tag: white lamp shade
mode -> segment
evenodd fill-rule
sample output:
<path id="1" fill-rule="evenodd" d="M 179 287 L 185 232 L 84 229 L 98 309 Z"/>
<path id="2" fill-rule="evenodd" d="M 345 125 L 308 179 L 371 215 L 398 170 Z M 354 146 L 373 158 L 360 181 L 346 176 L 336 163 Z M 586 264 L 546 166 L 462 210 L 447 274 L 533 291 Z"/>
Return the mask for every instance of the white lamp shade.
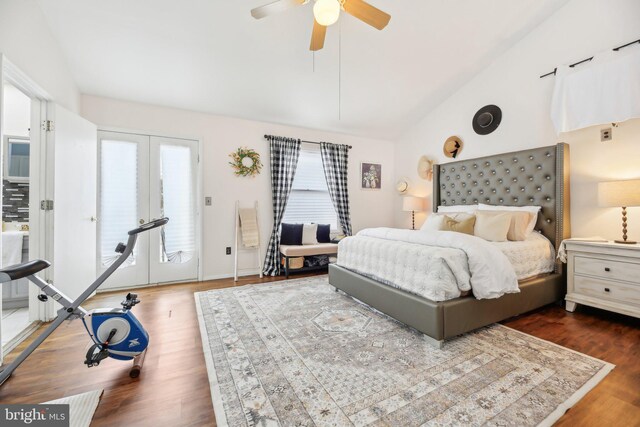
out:
<path id="1" fill-rule="evenodd" d="M 313 10 L 315 19 L 319 24 L 325 26 L 329 26 L 335 23 L 338 19 L 340 15 L 341 5 L 338 0 L 316 0 Z"/>
<path id="2" fill-rule="evenodd" d="M 416 211 L 416 212 L 425 210 L 425 199 L 420 197 L 410 196 L 404 196 L 403 199 L 403 211 L 411 212 L 412 211 Z"/>
<path id="3" fill-rule="evenodd" d="M 600 182 L 598 185 L 598 202 L 600 207 L 623 207 L 640 206 L 640 179 L 634 180 Z"/>

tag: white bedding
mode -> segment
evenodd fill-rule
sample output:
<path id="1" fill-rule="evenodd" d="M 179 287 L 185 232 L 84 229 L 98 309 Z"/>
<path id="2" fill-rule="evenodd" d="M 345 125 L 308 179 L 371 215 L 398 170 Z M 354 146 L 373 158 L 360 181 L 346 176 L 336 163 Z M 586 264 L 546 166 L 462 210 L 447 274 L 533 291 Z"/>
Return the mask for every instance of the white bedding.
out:
<path id="1" fill-rule="evenodd" d="M 491 242 L 491 244 L 497 247 L 504 253 L 511 263 L 515 271 L 518 280 L 522 280 L 543 274 L 553 272 L 555 267 L 555 250 L 552 243 L 540 233 L 533 232 L 523 241 Z"/>
<path id="2" fill-rule="evenodd" d="M 507 256 L 497 247 L 477 237 L 459 233 L 443 231 L 426 232 L 386 228 L 364 229 L 355 236 L 343 239 L 339 246 L 337 264 L 341 266 L 376 279 L 388 284 L 434 301 L 442 301 L 459 297 L 463 291 L 471 289 L 475 297 L 479 299 L 497 298 L 507 293 L 515 293 L 519 292 L 516 274 Z"/>

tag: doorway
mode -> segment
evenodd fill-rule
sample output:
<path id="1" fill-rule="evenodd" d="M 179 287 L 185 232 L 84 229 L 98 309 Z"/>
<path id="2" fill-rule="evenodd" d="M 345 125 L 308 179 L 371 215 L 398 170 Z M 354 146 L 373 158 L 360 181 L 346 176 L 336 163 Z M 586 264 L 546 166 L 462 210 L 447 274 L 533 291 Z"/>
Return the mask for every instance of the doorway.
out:
<path id="1" fill-rule="evenodd" d="M 157 218 L 168 217 L 170 222 L 158 233 L 145 233 L 140 236 L 133 254 L 103 285 L 102 290 L 197 280 L 199 267 L 198 201 L 198 141 L 192 140 L 110 131 L 98 131 L 98 214 L 97 269 L 99 274 L 106 270 L 118 256 L 115 249 L 127 231 L 141 224 Z"/>
<path id="2" fill-rule="evenodd" d="M 14 86 L 5 82 L 3 86 L 3 122 L 4 126 L 2 155 L 3 160 L 2 171 L 3 200 L 2 207 L 2 266 L 8 266 L 18 264 L 29 259 L 29 194 L 30 184 L 29 179 L 31 99 Z M 2 345 L 4 349 L 12 347 L 20 336 L 31 324 L 29 317 L 29 284 L 26 278 L 2 284 L 2 320 L 3 324 Z"/>

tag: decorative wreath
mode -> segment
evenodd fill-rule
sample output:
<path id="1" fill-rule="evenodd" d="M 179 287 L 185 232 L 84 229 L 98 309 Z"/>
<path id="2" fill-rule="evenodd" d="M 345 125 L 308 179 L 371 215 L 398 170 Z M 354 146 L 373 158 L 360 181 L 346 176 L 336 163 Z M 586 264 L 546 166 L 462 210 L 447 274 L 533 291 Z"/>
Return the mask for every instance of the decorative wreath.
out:
<path id="1" fill-rule="evenodd" d="M 236 176 L 255 176 L 259 174 L 263 165 L 260 160 L 260 155 L 255 150 L 244 147 L 240 147 L 234 152 L 229 155 L 233 160 L 229 163 L 234 169 Z"/>

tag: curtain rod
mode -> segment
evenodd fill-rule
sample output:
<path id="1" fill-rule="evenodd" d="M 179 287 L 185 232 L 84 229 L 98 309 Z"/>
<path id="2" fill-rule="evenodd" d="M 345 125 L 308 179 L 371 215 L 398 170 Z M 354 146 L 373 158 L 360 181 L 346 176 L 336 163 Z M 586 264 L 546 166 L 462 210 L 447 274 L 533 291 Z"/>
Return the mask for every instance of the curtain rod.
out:
<path id="1" fill-rule="evenodd" d="M 633 41 L 620 46 L 616 47 L 611 50 L 615 51 L 618 51 L 624 48 L 632 45 L 636 43 L 640 43 L 640 39 Z M 585 62 L 591 61 L 594 57 L 593 56 L 591 57 L 587 58 L 572 64 L 568 67 L 572 68 Z M 541 75 L 540 78 L 543 78 L 548 76 L 555 75 L 557 71 L 557 68 L 553 68 L 555 69 L 551 72 Z"/>
<path id="2" fill-rule="evenodd" d="M 306 143 L 320 145 L 321 143 L 322 142 L 318 142 L 303 140 L 299 139 L 297 140 L 303 143 Z M 266 135 L 265 133 L 264 138 L 267 139 L 270 137 L 272 137 L 272 135 Z M 354 148 L 350 145 L 348 145 L 348 148 L 350 149 Z"/>

